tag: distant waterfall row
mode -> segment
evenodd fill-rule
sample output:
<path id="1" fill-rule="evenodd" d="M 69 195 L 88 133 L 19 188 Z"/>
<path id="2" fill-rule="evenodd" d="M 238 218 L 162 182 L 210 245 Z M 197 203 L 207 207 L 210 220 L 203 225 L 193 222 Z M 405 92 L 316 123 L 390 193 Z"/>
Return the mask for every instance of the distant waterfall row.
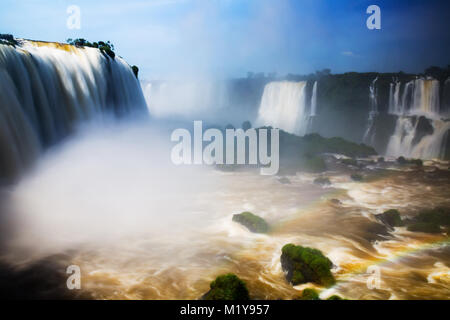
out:
<path id="1" fill-rule="evenodd" d="M 147 82 L 143 81 L 141 84 L 150 114 L 156 118 L 166 118 L 175 117 L 184 119 L 195 120 L 200 118 L 204 120 L 218 112 L 229 106 L 229 96 L 227 84 L 223 82 L 199 80 L 197 81 L 175 81 Z"/>
<path id="2" fill-rule="evenodd" d="M 0 164 L 0 178 L 11 179 L 34 161 L 42 149 L 57 142 L 72 131 L 77 123 L 105 112 L 120 115 L 126 114 L 133 110 L 145 110 L 145 103 L 139 83 L 128 64 L 117 55 L 114 60 L 102 54 L 98 49 L 78 47 L 56 43 L 47 43 L 22 40 L 18 46 L 0 45 L 0 153 L 2 154 Z"/>
<path id="3" fill-rule="evenodd" d="M 317 110 L 317 82 L 314 82 L 310 103 L 308 103 L 308 96 L 306 91 L 307 85 L 306 81 L 295 82 L 283 81 L 269 82 L 265 87 L 258 113 L 257 125 L 264 125 L 279 128 L 291 133 L 302 135 L 307 133 L 316 114 Z"/>
<path id="4" fill-rule="evenodd" d="M 418 79 L 411 81 L 404 84 L 402 90 L 402 83 L 397 80 L 390 84 L 389 107 L 389 113 L 401 116 L 412 115 L 423 115 L 434 118 L 439 118 L 440 111 L 439 90 L 439 81 L 432 79 Z"/>
<path id="5" fill-rule="evenodd" d="M 447 112 L 440 104 L 440 84 L 438 80 L 419 78 L 403 84 L 397 80 L 390 84 L 389 101 L 388 113 L 394 115 L 398 116 L 395 130 L 389 141 L 386 151 L 387 156 L 401 156 L 419 158 L 443 158 L 445 150 L 447 136 L 450 129 L 450 121 L 444 119 Z"/>

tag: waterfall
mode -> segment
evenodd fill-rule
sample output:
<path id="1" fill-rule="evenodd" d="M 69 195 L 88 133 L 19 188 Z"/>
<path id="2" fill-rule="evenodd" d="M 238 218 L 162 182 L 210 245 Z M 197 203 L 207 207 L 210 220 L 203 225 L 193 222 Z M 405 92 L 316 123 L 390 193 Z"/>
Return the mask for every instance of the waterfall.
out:
<path id="1" fill-rule="evenodd" d="M 391 137 L 388 144 L 386 154 L 394 157 L 405 156 L 411 158 L 420 158 L 425 159 L 440 158 L 444 157 L 445 149 L 444 151 L 446 134 L 450 129 L 450 121 L 436 120 L 431 121 L 433 129 L 433 133 L 422 137 L 418 142 L 414 144 L 414 140 L 417 134 L 419 121 L 412 117 L 400 116 L 397 121 L 395 131 Z"/>
<path id="2" fill-rule="evenodd" d="M 434 117 L 439 115 L 439 81 L 431 79 L 416 79 L 414 86 L 414 93 L 412 106 L 409 113 L 414 114 L 425 115 L 430 117 Z"/>
<path id="3" fill-rule="evenodd" d="M 401 104 L 400 97 L 400 92 L 401 84 L 398 80 L 394 80 L 394 81 L 395 82 L 390 84 L 389 105 L 389 110 L 388 108 L 390 114 L 402 114 L 402 109 L 403 105 Z"/>
<path id="4" fill-rule="evenodd" d="M 367 125 L 365 133 L 363 139 L 363 141 L 372 145 L 374 141 L 373 140 L 375 136 L 375 129 L 374 125 L 375 119 L 378 114 L 378 107 L 377 92 L 376 83 L 378 79 L 378 75 L 372 82 L 369 87 L 369 92 L 370 108 Z"/>
<path id="5" fill-rule="evenodd" d="M 441 108 L 440 110 L 442 115 L 447 116 L 445 117 L 450 117 L 450 78 L 449 78 L 444 82 L 443 95 L 443 100 L 441 104 Z"/>
<path id="6" fill-rule="evenodd" d="M 307 132 L 309 133 L 314 131 L 314 120 L 317 114 L 317 81 L 315 81 L 313 87 L 311 99 L 310 108 L 310 114 L 308 120 L 308 127 Z"/>
<path id="7" fill-rule="evenodd" d="M 317 106 L 317 81 L 315 81 L 313 87 L 311 102 L 311 106 L 310 117 L 314 117 L 316 116 Z"/>
<path id="8" fill-rule="evenodd" d="M 188 79 L 179 81 L 172 80 L 164 81 L 142 82 L 142 86 L 149 111 L 152 116 L 156 118 L 169 118 L 173 117 L 194 120 L 201 118 L 204 120 L 218 121 L 224 118 L 219 113 L 229 107 L 229 91 L 228 84 L 224 81 L 217 81 L 209 79 Z"/>
<path id="9" fill-rule="evenodd" d="M 295 82 L 283 81 L 271 82 L 265 86 L 258 114 L 257 124 L 261 126 L 265 125 L 279 128 L 288 132 L 300 135 L 306 134 L 308 123 L 308 115 L 306 113 L 306 81 Z"/>
<path id="10" fill-rule="evenodd" d="M 402 115 L 409 111 L 413 95 L 414 89 L 414 81 L 411 81 L 406 83 L 402 97 L 401 103 L 401 107 L 396 111 L 398 111 L 397 115 Z"/>
<path id="11" fill-rule="evenodd" d="M 2 155 L 0 159 L 0 179 L 11 180 L 32 163 L 43 149 L 57 142 L 72 132 L 79 122 L 108 112 L 116 116 L 124 115 L 134 110 L 145 110 L 145 103 L 139 83 L 128 64 L 118 56 L 113 59 L 101 53 L 98 49 L 55 43 L 19 40 L 19 46 L 0 45 L 0 151 Z"/>
<path id="12" fill-rule="evenodd" d="M 391 87 L 389 101 L 389 113 L 398 116 L 395 130 L 389 141 L 386 152 L 387 156 L 402 156 L 418 158 L 442 158 L 444 155 L 444 144 L 447 131 L 450 130 L 450 121 L 441 120 L 439 94 L 439 80 L 419 78 L 405 84 L 403 91 L 401 102 L 397 99 L 400 95 L 400 82 L 391 83 Z M 424 134 L 419 122 L 421 116 L 423 117 L 422 122 L 428 122 L 431 129 Z"/>
<path id="13" fill-rule="evenodd" d="M 412 123 L 412 119 L 407 117 L 398 117 L 394 133 L 391 137 L 388 144 L 386 154 L 395 157 L 411 155 L 412 144 L 413 138 L 414 140 L 416 126 Z"/>

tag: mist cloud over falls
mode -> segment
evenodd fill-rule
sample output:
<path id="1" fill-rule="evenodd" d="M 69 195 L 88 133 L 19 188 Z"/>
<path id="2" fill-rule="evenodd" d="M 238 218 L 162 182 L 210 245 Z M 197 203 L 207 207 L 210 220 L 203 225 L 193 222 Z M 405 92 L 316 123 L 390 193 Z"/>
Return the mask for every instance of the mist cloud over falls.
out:
<path id="1" fill-rule="evenodd" d="M 74 248 L 79 245 L 109 245 L 121 242 L 124 238 L 141 236 L 180 239 L 184 233 L 194 227 L 198 228 L 208 221 L 207 211 L 208 205 L 204 205 L 200 211 L 196 211 L 197 201 L 210 201 L 202 198 L 204 192 L 216 190 L 215 183 L 208 176 L 209 171 L 195 166 L 176 167 L 171 163 L 169 133 L 166 137 L 161 129 L 152 129 L 146 124 L 131 124 L 127 123 L 117 127 L 87 128 L 67 142 L 45 154 L 33 170 L 12 189 L 7 199 L 10 228 L 7 244 L 10 254 L 14 260 L 51 254 Z M 193 214 L 203 218 L 193 220 Z"/>

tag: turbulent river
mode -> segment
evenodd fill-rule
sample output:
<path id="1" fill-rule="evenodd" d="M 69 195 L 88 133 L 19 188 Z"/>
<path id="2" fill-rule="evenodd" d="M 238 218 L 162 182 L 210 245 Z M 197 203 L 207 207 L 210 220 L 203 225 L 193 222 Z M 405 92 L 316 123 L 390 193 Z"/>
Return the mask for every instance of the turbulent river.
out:
<path id="1" fill-rule="evenodd" d="M 350 299 L 449 299 L 450 287 L 450 249 L 448 236 L 408 232 L 402 227 L 388 233 L 373 215 L 394 207 L 405 217 L 415 214 L 419 209 L 450 204 L 448 193 L 450 182 L 448 163 L 427 161 L 421 169 L 399 169 L 387 162 L 382 169 L 369 166 L 365 171 L 373 177 L 367 182 L 352 182 L 347 171 L 327 172 L 332 184 L 324 188 L 312 182 L 318 175 L 302 174 L 287 177 L 291 183 L 281 183 L 277 176 L 262 176 L 254 172 L 221 172 L 209 167 L 176 167 L 170 163 L 170 146 L 166 131 L 141 123 L 87 128 L 55 149 L 50 149 L 17 185 L 2 192 L 3 209 L 10 220 L 8 234 L 2 261 L 19 269 L 45 259 L 52 261 L 60 272 L 73 263 L 81 267 L 82 293 L 96 299 L 197 299 L 209 289 L 209 283 L 220 274 L 233 272 L 246 281 L 251 297 L 255 299 L 292 299 L 300 296 L 302 288 L 314 286 L 309 284 L 293 287 L 285 280 L 280 261 L 281 247 L 289 242 L 319 249 L 333 261 L 336 285 L 321 292 L 322 297 L 338 294 Z M 250 211 L 264 218 L 272 228 L 268 234 L 254 234 L 232 220 L 232 215 L 243 211 Z M 368 289 L 369 266 L 380 267 L 380 288 Z"/>

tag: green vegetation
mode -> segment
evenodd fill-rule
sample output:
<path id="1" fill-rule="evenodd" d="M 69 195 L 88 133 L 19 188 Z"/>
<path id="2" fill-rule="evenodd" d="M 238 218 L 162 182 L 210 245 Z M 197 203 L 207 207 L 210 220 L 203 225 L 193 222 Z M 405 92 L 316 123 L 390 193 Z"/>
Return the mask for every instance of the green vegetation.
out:
<path id="1" fill-rule="evenodd" d="M 358 163 L 356 159 L 352 158 L 347 158 L 349 159 L 345 159 L 341 160 L 341 163 L 346 164 L 344 165 L 358 166 Z"/>
<path id="2" fill-rule="evenodd" d="M 233 216 L 232 220 L 243 225 L 248 228 L 251 232 L 258 233 L 264 233 L 268 232 L 269 228 L 269 227 L 265 220 L 258 216 L 257 216 L 250 212 L 242 212 L 244 213 L 232 215 Z"/>
<path id="3" fill-rule="evenodd" d="M 314 173 L 325 172 L 328 168 L 323 154 L 330 153 L 342 154 L 351 157 L 367 157 L 371 155 L 376 155 L 376 151 L 372 148 L 362 144 L 353 143 L 340 138 L 325 138 L 317 134 L 310 134 L 302 137 L 279 130 L 279 154 L 280 174 L 294 174 L 299 171 Z M 270 130 L 268 133 L 268 153 L 271 153 L 270 136 Z M 230 129 L 235 129 L 231 124 L 226 126 L 223 130 Z M 271 129 L 271 127 L 261 127 L 256 129 L 258 131 L 262 129 Z M 251 124 L 242 124 L 246 128 Z M 248 142 L 245 147 L 248 154 Z M 226 154 L 225 145 L 224 148 L 224 154 Z"/>
<path id="4" fill-rule="evenodd" d="M 397 163 L 401 165 L 403 165 L 412 164 L 420 167 L 423 166 L 423 161 L 420 159 L 406 159 L 405 157 L 401 156 L 397 158 Z"/>
<path id="5" fill-rule="evenodd" d="M 113 59 L 115 59 L 114 45 L 109 41 L 104 42 L 106 41 L 90 42 L 85 39 L 81 38 L 72 39 L 70 38 L 65 41 L 69 44 L 72 45 L 79 47 L 90 47 L 99 49 L 104 56 Z M 138 77 L 139 68 L 136 65 L 132 65 L 131 68 L 137 79 Z"/>
<path id="6" fill-rule="evenodd" d="M 319 296 L 319 292 L 316 290 L 312 288 L 307 288 L 302 291 L 302 296 L 298 299 L 301 300 L 321 300 Z M 326 299 L 327 300 L 347 300 L 337 295 L 333 295 Z"/>
<path id="7" fill-rule="evenodd" d="M 332 266 L 332 262 L 328 258 L 323 255 L 321 251 L 316 249 L 294 245 L 295 244 L 287 244 L 282 248 L 281 263 L 283 270 L 287 272 L 286 278 L 291 284 L 296 285 L 303 283 L 312 282 L 326 286 L 330 286 L 334 284 L 335 280 L 330 270 Z"/>
<path id="8" fill-rule="evenodd" d="M 433 233 L 441 233 L 441 226 L 449 228 L 450 224 L 450 208 L 437 207 L 432 209 L 422 210 L 412 221 L 407 228 L 408 231 L 418 232 Z"/>
<path id="9" fill-rule="evenodd" d="M 115 58 L 114 47 L 114 45 L 109 41 L 103 42 L 105 41 L 94 42 L 92 43 L 82 38 L 72 39 L 70 38 L 65 41 L 69 44 L 81 47 L 90 47 L 99 49 L 105 56 L 108 56 L 113 59 Z"/>
<path id="10" fill-rule="evenodd" d="M 402 156 L 401 156 L 397 158 L 397 162 L 402 165 L 407 164 L 407 160 Z"/>
<path id="11" fill-rule="evenodd" d="M 331 183 L 329 179 L 330 178 L 324 177 L 319 177 L 314 180 L 315 185 L 316 184 L 323 185 L 330 185 Z"/>
<path id="12" fill-rule="evenodd" d="M 205 300 L 249 300 L 249 293 L 247 288 L 245 282 L 240 279 L 235 275 L 231 273 L 219 276 L 215 280 L 210 283 L 210 289 L 202 298 Z"/>
<path id="13" fill-rule="evenodd" d="M 450 226 L 450 208 L 438 207 L 437 208 L 426 210 L 421 211 L 415 218 L 416 221 L 421 222 L 428 223 L 432 223 L 443 226 Z"/>
<path id="14" fill-rule="evenodd" d="M 314 289 L 310 288 L 307 288 L 302 291 L 302 295 L 301 300 L 320 300 L 318 292 Z"/>
<path id="15" fill-rule="evenodd" d="M 0 34 L 0 44 L 8 45 L 12 46 L 16 46 L 18 44 L 17 40 L 15 40 L 14 36 L 10 34 Z"/>
<path id="16" fill-rule="evenodd" d="M 438 208 L 429 209 L 420 211 L 419 214 L 412 219 L 402 220 L 399 211 L 394 209 L 391 209 L 381 214 L 376 215 L 377 219 L 386 225 L 390 227 L 398 227 L 402 226 L 407 225 L 407 230 L 414 232 L 437 233 L 441 233 L 441 227 L 450 227 L 450 208 L 436 207 Z"/>
<path id="17" fill-rule="evenodd" d="M 244 131 L 248 130 L 248 129 L 252 128 L 252 126 L 251 122 L 247 120 L 248 121 L 244 121 L 242 124 L 242 126 L 241 126 Z"/>
<path id="18" fill-rule="evenodd" d="M 431 66 L 427 68 L 424 72 L 425 75 L 430 76 L 440 81 L 444 81 L 450 77 L 450 65 L 446 65 L 448 66 L 446 68 L 442 68 L 437 66 Z"/>
<path id="19" fill-rule="evenodd" d="M 282 177 L 278 179 L 279 182 L 283 184 L 289 184 L 291 183 L 289 179 L 286 177 Z"/>
<path id="20" fill-rule="evenodd" d="M 309 153 L 313 153 L 317 154 L 322 153 L 334 153 L 341 154 L 345 155 L 349 157 L 365 157 L 377 154 L 375 150 L 371 147 L 363 144 L 358 144 L 351 142 L 339 137 L 327 138 L 322 137 L 318 134 L 311 134 L 303 136 L 303 140 L 305 141 Z"/>
<path id="21" fill-rule="evenodd" d="M 360 174 L 354 173 L 356 174 L 353 174 L 350 176 L 353 181 L 359 182 L 363 181 L 363 176 Z"/>
<path id="22" fill-rule="evenodd" d="M 407 230 L 409 231 L 416 232 L 435 233 L 439 233 L 442 231 L 441 230 L 438 224 L 426 222 L 416 222 L 418 223 L 413 223 L 409 225 L 408 224 Z"/>
<path id="23" fill-rule="evenodd" d="M 358 144 L 347 141 L 341 138 L 325 138 L 317 134 L 310 134 L 303 137 L 296 136 L 280 130 L 280 164 L 282 169 L 287 167 L 314 173 L 326 171 L 327 169 L 326 163 L 321 155 L 325 153 L 332 153 L 341 154 L 350 157 L 366 157 L 372 155 L 376 155 L 376 151 L 372 148 L 363 144 Z"/>
<path id="24" fill-rule="evenodd" d="M 333 295 L 326 299 L 327 300 L 346 300 L 341 297 L 337 295 Z"/>
<path id="25" fill-rule="evenodd" d="M 325 161 L 319 156 L 315 156 L 307 155 L 303 157 L 302 157 L 300 161 L 300 165 L 302 169 L 302 171 L 313 173 L 318 173 L 326 171 L 327 169 Z"/>
<path id="26" fill-rule="evenodd" d="M 376 218 L 385 224 L 391 227 L 398 227 L 403 226 L 403 222 L 400 216 L 400 215 L 399 211 L 394 209 L 390 209 L 381 214 L 376 215 Z"/>
<path id="27" fill-rule="evenodd" d="M 136 77 L 137 79 L 138 77 L 139 68 L 135 65 L 134 65 L 131 67 L 133 72 Z"/>

